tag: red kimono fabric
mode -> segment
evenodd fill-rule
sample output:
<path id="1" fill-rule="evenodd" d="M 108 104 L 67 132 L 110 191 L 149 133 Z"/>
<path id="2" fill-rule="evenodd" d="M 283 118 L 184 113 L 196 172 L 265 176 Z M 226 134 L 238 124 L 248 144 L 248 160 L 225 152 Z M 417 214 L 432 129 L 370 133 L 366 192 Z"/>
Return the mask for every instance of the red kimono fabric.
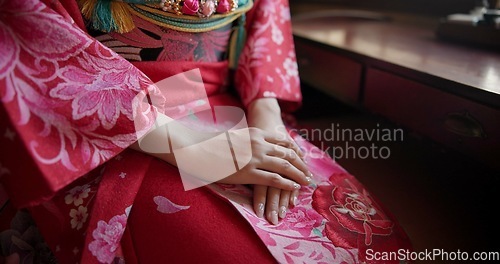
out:
<path id="1" fill-rule="evenodd" d="M 324 153 L 297 135 L 290 134 L 306 154 L 305 159 L 317 185 L 302 187 L 298 203 L 276 227 L 255 216 L 251 204 L 252 191 L 247 186 L 216 184 L 184 192 L 178 169 L 160 160 L 127 148 L 137 140 L 132 102 L 135 96 L 157 82 L 179 73 L 199 68 L 208 100 L 178 108 L 179 112 L 193 111 L 198 106 L 237 106 L 243 108 L 256 99 L 266 97 L 278 98 L 283 110 L 290 111 L 299 107 L 301 96 L 292 36 L 288 3 L 284 0 L 258 0 L 247 14 L 247 38 L 233 79 L 226 61 L 154 61 L 130 62 L 88 34 L 76 2 L 72 0 L 57 1 L 23 0 L 18 1 L 0 0 L 0 96 L 2 103 L 0 110 L 0 170 L 2 213 L 2 262 L 56 261 L 60 263 L 318 263 L 376 263 L 367 252 L 391 252 L 410 249 L 409 239 L 397 222 L 359 182 Z M 234 87 L 238 93 L 229 92 Z"/>

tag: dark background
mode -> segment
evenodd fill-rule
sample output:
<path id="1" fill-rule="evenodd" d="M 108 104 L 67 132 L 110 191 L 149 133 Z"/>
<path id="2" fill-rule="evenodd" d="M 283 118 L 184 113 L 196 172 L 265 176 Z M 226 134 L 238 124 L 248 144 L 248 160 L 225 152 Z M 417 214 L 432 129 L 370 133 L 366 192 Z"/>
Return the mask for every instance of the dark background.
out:
<path id="1" fill-rule="evenodd" d="M 291 3 L 322 3 L 353 8 L 371 9 L 378 10 L 378 9 L 402 12 L 406 12 L 414 14 L 433 15 L 440 16 L 455 13 L 467 13 L 483 1 L 477 0 L 290 0 Z M 490 0 L 491 5 L 496 5 L 497 0 Z"/>

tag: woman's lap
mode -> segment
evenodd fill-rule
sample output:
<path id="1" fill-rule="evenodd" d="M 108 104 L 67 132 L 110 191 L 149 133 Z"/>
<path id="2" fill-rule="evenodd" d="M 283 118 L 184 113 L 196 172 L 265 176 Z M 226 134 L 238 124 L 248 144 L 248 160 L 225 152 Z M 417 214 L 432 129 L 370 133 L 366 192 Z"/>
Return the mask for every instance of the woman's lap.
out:
<path id="1" fill-rule="evenodd" d="M 135 176 L 144 175 L 142 182 L 138 181 L 137 191 L 127 223 L 127 228 L 120 244 L 127 263 L 182 263 L 215 262 L 244 263 L 276 263 L 275 259 L 267 247 L 281 247 L 267 241 L 267 246 L 262 240 L 262 232 L 273 227 L 256 231 L 230 202 L 206 187 L 185 191 L 178 170 L 165 162 L 128 149 L 108 164 L 104 170 L 97 170 L 90 175 L 74 183 L 47 203 L 31 210 L 43 234 L 47 239 L 52 249 L 60 259 L 78 259 L 81 251 L 85 250 L 84 237 L 95 232 L 87 229 L 94 207 L 108 206 L 111 211 L 121 206 L 102 200 L 100 206 L 92 206 L 104 180 L 123 178 L 127 181 Z M 389 233 L 382 229 L 367 233 L 363 228 L 367 222 L 349 218 L 346 214 L 333 214 L 330 209 L 332 204 L 343 205 L 345 195 L 331 201 L 332 193 L 351 193 L 358 196 L 361 192 L 366 199 L 358 201 L 377 209 L 377 215 L 371 215 L 384 223 L 391 223 L 394 219 L 387 219 L 382 209 L 371 203 L 372 199 L 361 184 L 316 148 L 297 136 L 295 138 L 308 154 L 308 164 L 320 184 L 319 191 L 310 190 L 302 195 L 308 206 L 297 209 L 295 216 L 302 212 L 308 212 L 318 218 L 312 227 L 325 228 L 325 233 L 320 236 L 335 240 L 333 245 L 343 248 L 339 252 L 347 252 L 356 246 L 359 241 L 365 242 L 367 247 L 379 250 L 389 248 L 407 247 L 407 239 L 396 223 L 391 228 Z M 238 105 L 237 101 L 226 93 L 210 97 L 211 105 Z M 73 211 L 79 211 L 83 205 L 88 213 L 88 219 L 84 220 L 80 228 L 71 217 Z M 81 194 L 71 194 L 76 187 L 87 190 L 88 196 L 81 196 L 83 204 L 77 204 L 75 199 L 68 202 L 68 196 Z M 356 232 L 343 228 L 346 223 L 357 226 Z M 123 192 L 130 192 L 128 196 L 135 191 L 127 186 Z M 107 222 L 112 220 L 96 216 L 95 219 Z M 278 228 L 275 235 L 286 231 Z M 62 225 L 53 225 L 55 219 Z M 370 245 L 372 234 L 374 243 Z M 294 226 L 301 226 L 298 221 Z M 110 190 L 117 188 L 114 184 Z M 123 214 L 123 210 L 115 213 Z M 59 249 L 67 253 L 57 252 Z"/>
<path id="2" fill-rule="evenodd" d="M 136 199 L 129 218 L 128 226 L 136 255 L 143 263 L 214 262 L 224 261 L 230 263 L 275 263 L 274 259 L 260 239 L 250 226 L 233 207 L 230 203 L 215 194 L 207 188 L 199 188 L 185 192 L 177 169 L 159 160 L 154 160 L 149 167 Z M 173 207 L 168 201 L 181 207 Z"/>

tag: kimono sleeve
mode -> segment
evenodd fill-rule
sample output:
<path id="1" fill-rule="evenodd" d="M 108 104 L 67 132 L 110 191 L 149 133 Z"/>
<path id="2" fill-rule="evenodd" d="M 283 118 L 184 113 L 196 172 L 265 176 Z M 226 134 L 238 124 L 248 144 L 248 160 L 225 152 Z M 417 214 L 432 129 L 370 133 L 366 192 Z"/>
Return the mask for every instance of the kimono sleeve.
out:
<path id="1" fill-rule="evenodd" d="M 63 187 L 109 160 L 136 141 L 138 136 L 138 120 L 143 129 L 147 129 L 146 116 L 132 105 L 135 98 L 151 86 L 150 80 L 134 66 L 87 35 L 70 18 L 54 11 L 38 0 L 0 1 L 0 98 L 0 147 L 0 181 L 17 207 L 34 205 L 48 199 Z"/>
<path id="2" fill-rule="evenodd" d="M 240 56 L 237 70 L 235 76 L 235 82 L 236 88 L 245 106 L 246 106 L 256 99 L 266 97 L 273 97 L 278 99 L 283 110 L 288 111 L 294 110 L 300 105 L 301 99 L 300 84 L 292 34 L 289 5 L 287 0 L 256 0 L 253 9 L 247 13 L 247 40 Z"/>

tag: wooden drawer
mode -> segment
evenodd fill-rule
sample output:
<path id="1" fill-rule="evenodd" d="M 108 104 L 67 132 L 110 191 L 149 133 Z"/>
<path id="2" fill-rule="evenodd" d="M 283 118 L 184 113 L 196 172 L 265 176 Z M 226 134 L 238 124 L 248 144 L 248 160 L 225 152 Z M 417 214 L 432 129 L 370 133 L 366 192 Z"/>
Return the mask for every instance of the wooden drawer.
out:
<path id="1" fill-rule="evenodd" d="M 484 162 L 500 170 L 500 115 L 500 111 L 439 90 L 377 69 L 367 69 L 364 103 L 367 108 L 384 116 L 396 122 L 461 152 Z"/>
<path id="2" fill-rule="evenodd" d="M 359 97 L 360 83 L 362 71 L 362 65 L 348 58 L 336 54 L 332 51 L 328 51 L 326 48 L 298 39 L 295 43 L 300 76 L 302 81 L 316 88 L 345 102 L 357 104 Z"/>

